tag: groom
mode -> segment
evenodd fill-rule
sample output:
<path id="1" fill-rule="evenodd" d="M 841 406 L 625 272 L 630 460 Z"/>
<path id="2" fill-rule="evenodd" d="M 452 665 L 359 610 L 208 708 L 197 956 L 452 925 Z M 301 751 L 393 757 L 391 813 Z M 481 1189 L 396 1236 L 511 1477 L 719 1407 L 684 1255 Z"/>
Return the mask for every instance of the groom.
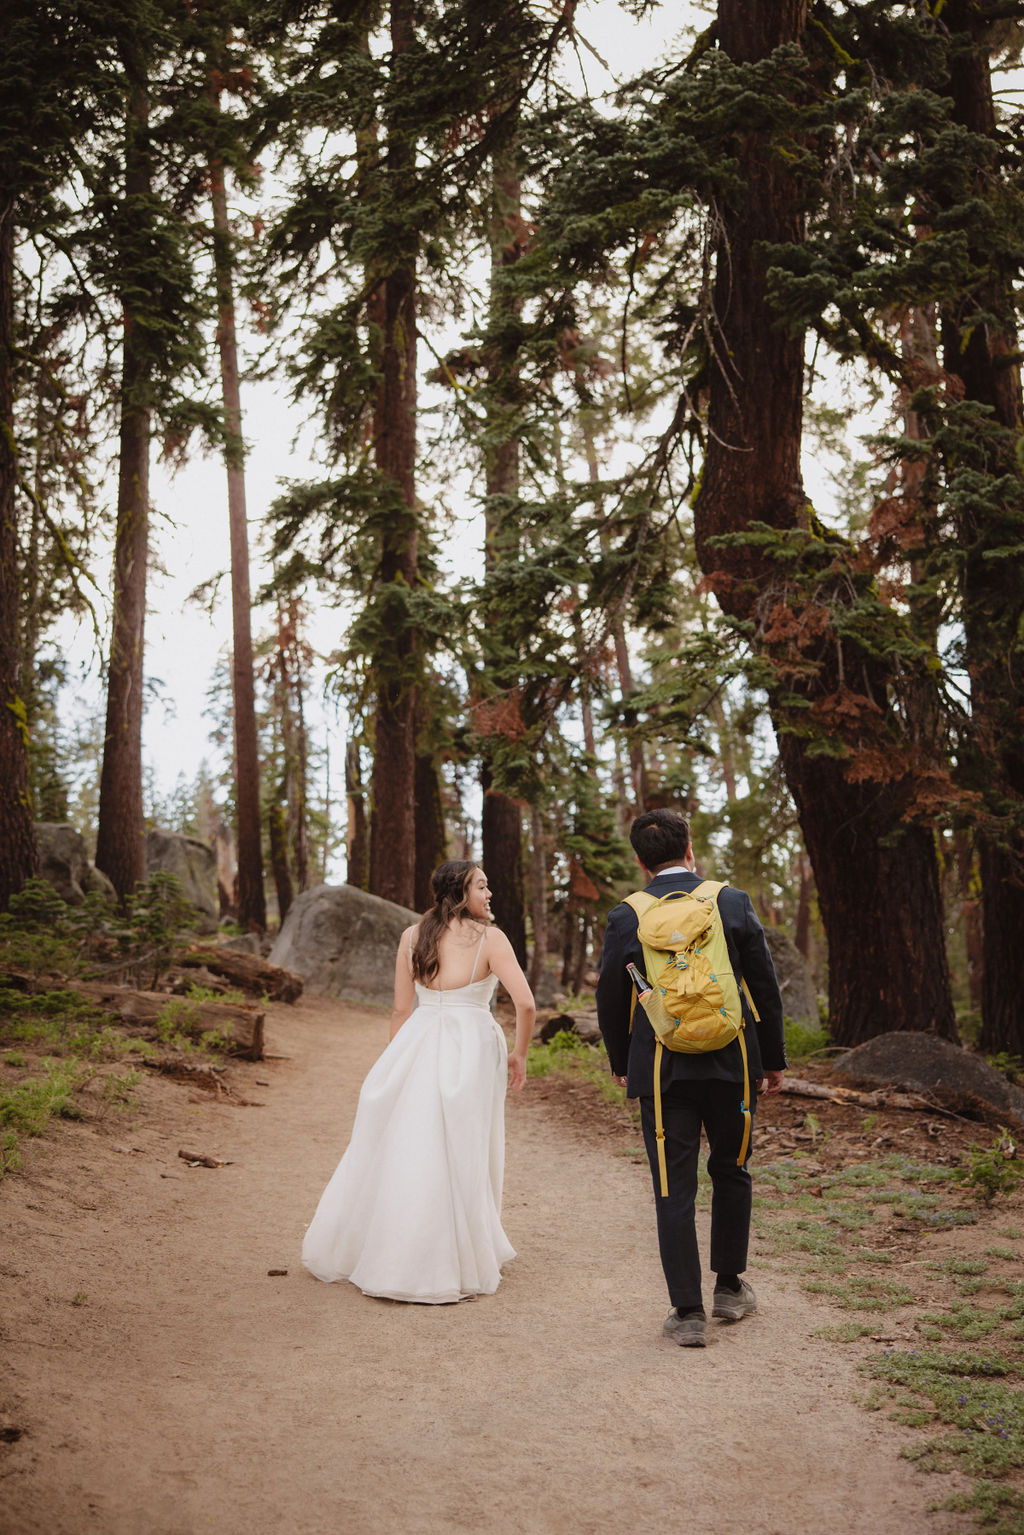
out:
<path id="1" fill-rule="evenodd" d="M 712 1316 L 733 1322 L 757 1311 L 753 1288 L 740 1277 L 746 1268 L 751 1209 L 751 1180 L 743 1151 L 743 1064 L 738 1040 L 705 1055 L 662 1051 L 661 1092 L 669 1193 L 661 1197 L 654 1106 L 655 1034 L 639 1006 L 631 1016 L 632 984 L 625 967 L 631 962 L 644 972 L 636 911 L 622 903 L 609 914 L 597 991 L 598 1019 L 614 1077 L 640 1102 L 642 1130 L 654 1181 L 660 1254 L 672 1308 L 662 1330 L 681 1346 L 705 1347 L 706 1328 L 695 1220 L 698 1157 L 702 1126 L 709 1144 L 708 1169 L 712 1182 L 711 1265 L 716 1274 Z M 761 924 L 746 893 L 726 886 L 719 895 L 719 910 L 736 981 L 745 980 L 760 1018 L 755 1022 L 742 998 L 753 1112 L 758 1091 L 768 1094 L 780 1091 L 786 1064 L 781 995 Z M 699 886 L 687 820 L 675 810 L 657 809 L 640 816 L 631 824 L 630 841 L 647 881 L 645 891 L 658 898 Z"/>

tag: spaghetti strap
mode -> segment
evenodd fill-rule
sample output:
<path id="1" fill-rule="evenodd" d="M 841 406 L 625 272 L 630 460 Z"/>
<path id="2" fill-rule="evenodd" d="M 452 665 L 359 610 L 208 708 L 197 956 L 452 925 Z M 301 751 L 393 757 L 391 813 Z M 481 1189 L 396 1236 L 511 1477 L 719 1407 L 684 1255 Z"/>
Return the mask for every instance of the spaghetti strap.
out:
<path id="1" fill-rule="evenodd" d="M 481 934 L 480 942 L 477 948 L 474 959 L 474 963 L 469 983 L 467 984 L 473 984 L 476 974 L 476 970 L 486 933 L 486 927 Z"/>

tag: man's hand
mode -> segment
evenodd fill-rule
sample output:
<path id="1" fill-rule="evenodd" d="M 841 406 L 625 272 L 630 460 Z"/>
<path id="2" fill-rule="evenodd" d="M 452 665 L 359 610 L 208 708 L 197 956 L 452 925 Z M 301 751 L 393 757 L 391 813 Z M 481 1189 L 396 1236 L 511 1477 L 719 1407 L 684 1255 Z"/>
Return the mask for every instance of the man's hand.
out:
<path id="1" fill-rule="evenodd" d="M 623 1087 L 627 1087 L 627 1077 L 615 1075 L 613 1073 L 613 1080 L 619 1085 Z"/>
<path id="2" fill-rule="evenodd" d="M 758 1079 L 757 1086 L 759 1093 L 765 1096 L 776 1094 L 781 1091 L 785 1074 L 783 1070 L 768 1070 L 762 1078 Z"/>

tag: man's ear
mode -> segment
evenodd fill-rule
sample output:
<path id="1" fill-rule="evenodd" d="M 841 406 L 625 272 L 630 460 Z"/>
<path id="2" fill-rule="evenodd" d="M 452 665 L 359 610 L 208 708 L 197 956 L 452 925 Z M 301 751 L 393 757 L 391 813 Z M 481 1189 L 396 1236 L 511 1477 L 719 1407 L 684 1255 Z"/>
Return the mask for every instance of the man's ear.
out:
<path id="1" fill-rule="evenodd" d="M 652 877 L 650 872 L 643 863 L 639 856 L 639 855 L 634 854 L 635 860 L 638 865 L 641 869 L 645 876 L 649 879 Z"/>
<path id="2" fill-rule="evenodd" d="M 685 866 L 693 872 L 695 869 L 695 859 L 691 843 L 688 845 L 684 859 Z"/>

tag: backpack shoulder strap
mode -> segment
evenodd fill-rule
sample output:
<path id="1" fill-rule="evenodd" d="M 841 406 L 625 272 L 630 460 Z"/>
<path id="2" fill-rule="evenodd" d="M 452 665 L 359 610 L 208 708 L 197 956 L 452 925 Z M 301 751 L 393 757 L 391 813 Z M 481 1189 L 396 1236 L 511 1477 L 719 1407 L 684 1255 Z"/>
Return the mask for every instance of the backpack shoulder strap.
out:
<path id="1" fill-rule="evenodd" d="M 658 898 L 651 895 L 644 891 L 637 891 L 624 898 L 623 904 L 629 905 L 635 912 L 638 918 L 642 917 L 646 911 L 658 903 Z"/>
<path id="2" fill-rule="evenodd" d="M 721 891 L 727 887 L 726 882 L 719 882 L 706 880 L 691 893 L 695 895 L 709 895 L 714 899 L 717 909 L 718 899 Z M 746 998 L 755 1022 L 760 1022 L 760 1015 L 745 979 L 740 975 L 739 980 L 739 986 Z"/>

